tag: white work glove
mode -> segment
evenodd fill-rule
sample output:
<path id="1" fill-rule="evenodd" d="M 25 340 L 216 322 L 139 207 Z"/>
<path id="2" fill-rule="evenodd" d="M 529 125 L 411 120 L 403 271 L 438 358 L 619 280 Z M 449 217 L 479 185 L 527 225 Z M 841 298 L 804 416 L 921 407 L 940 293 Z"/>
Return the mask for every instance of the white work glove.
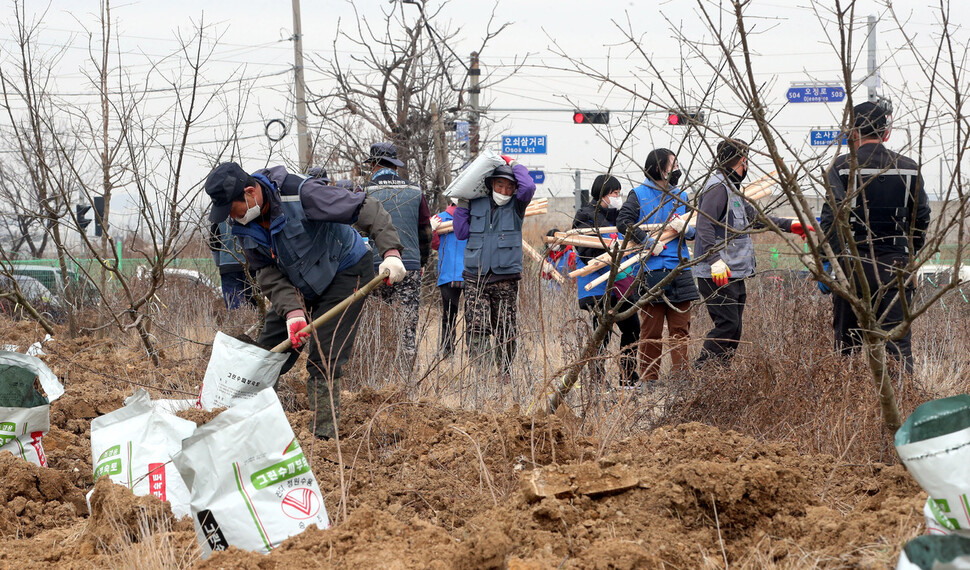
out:
<path id="1" fill-rule="evenodd" d="M 666 243 L 655 239 L 649 244 L 651 256 L 656 256 L 661 254 L 666 247 Z"/>
<path id="2" fill-rule="evenodd" d="M 711 267 L 712 278 L 716 285 L 723 287 L 726 286 L 731 275 L 731 271 L 730 269 L 723 260 L 719 259 Z"/>
<path id="3" fill-rule="evenodd" d="M 441 218 L 437 215 L 430 217 L 430 223 L 432 231 L 437 231 L 437 228 L 443 223 Z"/>
<path id="4" fill-rule="evenodd" d="M 682 233 L 686 225 L 683 219 L 678 215 L 669 220 L 668 226 L 678 233 Z"/>
<path id="5" fill-rule="evenodd" d="M 400 258 L 392 255 L 384 258 L 384 259 L 378 268 L 378 273 L 383 273 L 386 269 L 390 275 L 386 278 L 385 282 L 390 285 L 403 281 L 406 275 L 406 270 L 402 261 Z"/>
<path id="6" fill-rule="evenodd" d="M 286 318 L 286 327 L 289 340 L 294 348 L 299 348 L 306 339 L 310 336 L 310 332 L 299 332 L 307 326 L 306 316 L 302 310 L 298 309 L 287 313 Z"/>

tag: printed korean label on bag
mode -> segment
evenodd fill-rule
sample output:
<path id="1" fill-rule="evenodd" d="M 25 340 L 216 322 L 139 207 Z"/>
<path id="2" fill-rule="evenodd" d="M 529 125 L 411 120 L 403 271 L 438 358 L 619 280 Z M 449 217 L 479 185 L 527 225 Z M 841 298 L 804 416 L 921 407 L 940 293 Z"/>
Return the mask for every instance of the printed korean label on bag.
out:
<path id="1" fill-rule="evenodd" d="M 14 352 L 0 351 L 0 452 L 7 451 L 16 456 L 42 467 L 48 466 L 41 439 L 50 429 L 50 404 L 64 393 L 63 387 L 46 365 L 38 358 Z M 34 387 L 38 381 L 44 393 Z"/>
<path id="2" fill-rule="evenodd" d="M 205 557 L 230 545 L 267 554 L 288 537 L 298 534 L 311 525 L 328 528 L 329 520 L 321 492 L 308 460 L 295 437 L 274 390 L 264 390 L 226 410 L 207 424 L 199 427 L 193 436 L 183 441 L 182 451 L 173 457 L 173 461 L 191 491 L 191 508 L 200 546 Z"/>

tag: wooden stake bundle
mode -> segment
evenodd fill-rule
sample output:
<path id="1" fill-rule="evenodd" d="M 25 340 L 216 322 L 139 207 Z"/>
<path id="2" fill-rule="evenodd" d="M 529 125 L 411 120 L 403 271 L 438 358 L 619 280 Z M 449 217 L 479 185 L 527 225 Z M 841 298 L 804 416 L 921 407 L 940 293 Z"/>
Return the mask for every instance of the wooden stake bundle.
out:
<path id="1" fill-rule="evenodd" d="M 544 257 L 523 239 L 522 245 L 523 251 L 535 260 L 541 264 L 545 261 Z M 550 273 L 555 280 L 560 284 L 564 284 L 565 278 L 557 271 L 551 271 Z"/>
<path id="2" fill-rule="evenodd" d="M 754 181 L 743 188 L 742 192 L 747 199 L 754 201 L 765 197 L 771 194 L 771 188 L 779 181 L 774 177 L 777 176 L 777 170 L 772 172 Z"/>

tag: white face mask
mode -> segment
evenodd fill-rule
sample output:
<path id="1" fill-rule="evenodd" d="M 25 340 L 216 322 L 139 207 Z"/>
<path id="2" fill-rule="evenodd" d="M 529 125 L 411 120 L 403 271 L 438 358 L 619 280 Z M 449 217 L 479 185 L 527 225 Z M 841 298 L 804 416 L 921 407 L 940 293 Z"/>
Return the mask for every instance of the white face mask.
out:
<path id="1" fill-rule="evenodd" d="M 506 196 L 493 191 L 492 193 L 492 197 L 494 201 L 498 206 L 502 206 L 506 204 L 511 200 L 512 196 L 510 195 Z"/>
<path id="2" fill-rule="evenodd" d="M 246 201 L 248 209 L 244 215 L 240 218 L 232 218 L 236 223 L 244 225 L 249 223 L 259 217 L 260 213 L 260 209 L 257 203 L 251 207 L 248 207 L 248 194 L 246 197 Z"/>
<path id="3" fill-rule="evenodd" d="M 609 207 L 612 209 L 620 209 L 623 204 L 621 197 L 609 197 Z"/>

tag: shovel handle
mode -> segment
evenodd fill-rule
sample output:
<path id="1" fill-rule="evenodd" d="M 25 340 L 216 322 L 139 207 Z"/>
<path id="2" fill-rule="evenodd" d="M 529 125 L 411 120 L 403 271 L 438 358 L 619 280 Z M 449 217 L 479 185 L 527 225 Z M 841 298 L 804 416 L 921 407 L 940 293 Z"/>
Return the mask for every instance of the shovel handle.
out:
<path id="1" fill-rule="evenodd" d="M 306 326 L 300 332 L 311 333 L 328 321 L 341 314 L 348 307 L 355 302 L 365 297 L 385 279 L 389 276 L 389 271 L 385 270 L 375 277 L 369 282 Z M 271 352 L 280 353 L 287 351 L 292 347 L 292 342 L 288 338 L 270 350 Z"/>

